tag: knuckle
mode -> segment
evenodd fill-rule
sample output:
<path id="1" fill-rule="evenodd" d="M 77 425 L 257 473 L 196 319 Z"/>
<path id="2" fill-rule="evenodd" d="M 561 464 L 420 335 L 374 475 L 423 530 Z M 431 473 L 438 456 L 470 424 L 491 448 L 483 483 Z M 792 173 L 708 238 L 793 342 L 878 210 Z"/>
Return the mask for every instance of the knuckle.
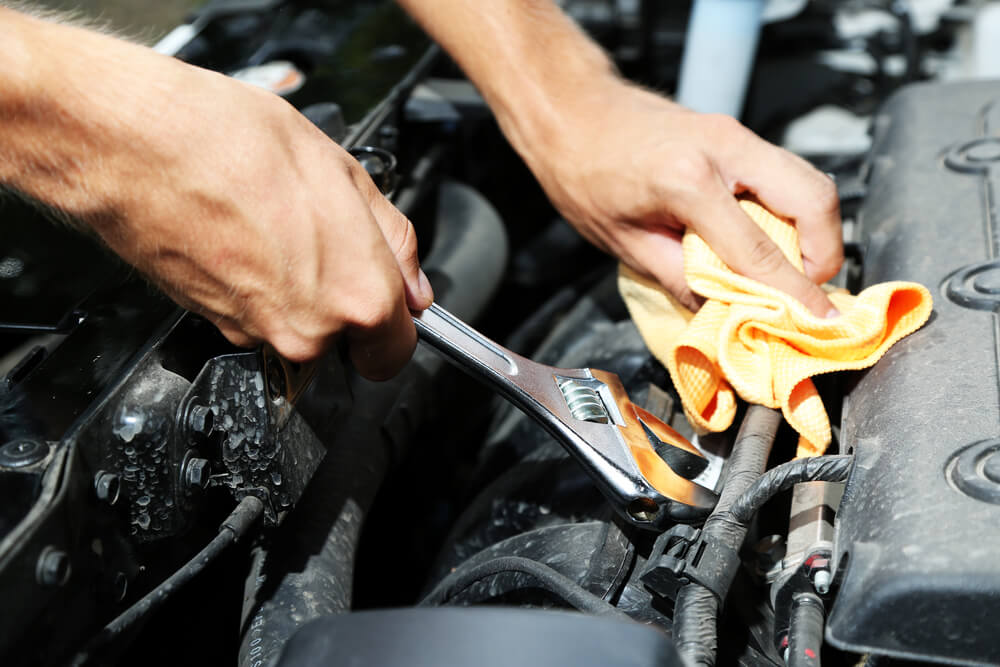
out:
<path id="1" fill-rule="evenodd" d="M 779 247 L 768 238 L 764 237 L 753 241 L 748 252 L 749 268 L 752 272 L 760 274 L 773 274 L 779 271 L 783 266 L 786 260 Z"/>
<path id="2" fill-rule="evenodd" d="M 418 247 L 416 234 L 412 223 L 401 214 L 394 210 L 390 213 L 396 221 L 386 235 L 389 247 L 401 265 L 406 266 L 417 263 L 418 257 Z"/>
<path id="3" fill-rule="evenodd" d="M 842 244 L 838 244 L 834 247 L 829 247 L 827 256 L 822 259 L 821 267 L 832 273 L 837 273 L 844 262 L 844 250 Z"/>
<path id="4" fill-rule="evenodd" d="M 359 301 L 353 310 L 352 316 L 348 318 L 352 328 L 365 332 L 379 330 L 385 327 L 392 322 L 402 295 L 397 295 L 395 290 L 387 286 L 371 290 L 368 298 Z"/>
<path id="5" fill-rule="evenodd" d="M 326 340 L 319 336 L 306 336 L 294 333 L 284 332 L 271 337 L 270 343 L 279 354 L 290 361 L 300 363 L 310 361 L 320 356 L 326 348 Z"/>
<path id="6" fill-rule="evenodd" d="M 711 113 L 704 116 L 705 121 L 710 129 L 719 133 L 743 133 L 748 130 L 735 118 L 725 114 Z"/>
<path id="7" fill-rule="evenodd" d="M 830 216 L 839 215 L 840 202 L 837 187 L 834 181 L 822 174 L 816 189 L 815 202 L 818 210 L 822 213 Z"/>
<path id="8" fill-rule="evenodd" d="M 675 178 L 685 181 L 699 189 L 711 182 L 715 171 L 711 160 L 701 152 L 692 151 L 679 155 L 675 158 L 672 171 Z"/>
<path id="9" fill-rule="evenodd" d="M 416 233 L 412 224 L 407 219 L 403 225 L 403 237 L 400 245 L 395 252 L 396 256 L 405 264 L 416 264 L 418 261 L 418 246 Z"/>

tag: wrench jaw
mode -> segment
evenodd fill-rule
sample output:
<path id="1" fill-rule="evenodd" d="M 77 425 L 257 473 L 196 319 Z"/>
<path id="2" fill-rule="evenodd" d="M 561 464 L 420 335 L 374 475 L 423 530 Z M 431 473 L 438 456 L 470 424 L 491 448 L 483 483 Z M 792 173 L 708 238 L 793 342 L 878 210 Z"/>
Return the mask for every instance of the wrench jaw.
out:
<path id="1" fill-rule="evenodd" d="M 467 372 L 493 388 L 545 428 L 585 468 L 616 510 L 637 528 L 656 529 L 677 521 L 691 522 L 708 515 L 717 501 L 716 494 L 684 477 L 704 468 L 704 458 L 689 442 L 652 415 L 631 403 L 617 375 L 597 370 L 555 368 L 526 359 L 493 342 L 434 303 L 427 310 L 412 316 L 420 338 Z M 649 438 L 660 447 L 664 460 Z"/>
<path id="2" fill-rule="evenodd" d="M 718 496 L 712 491 L 692 481 L 673 469 L 655 449 L 647 433 L 647 428 L 667 449 L 665 458 L 683 462 L 682 470 L 688 474 L 699 472 L 708 464 L 701 453 L 681 435 L 650 413 L 631 403 L 618 376 L 604 371 L 590 369 L 593 377 L 603 383 L 621 418 L 621 423 L 610 424 L 635 466 L 639 479 L 632 479 L 636 493 L 624 499 L 624 516 L 634 525 L 645 528 L 659 528 L 671 522 L 691 522 L 706 518 L 715 506 Z"/>

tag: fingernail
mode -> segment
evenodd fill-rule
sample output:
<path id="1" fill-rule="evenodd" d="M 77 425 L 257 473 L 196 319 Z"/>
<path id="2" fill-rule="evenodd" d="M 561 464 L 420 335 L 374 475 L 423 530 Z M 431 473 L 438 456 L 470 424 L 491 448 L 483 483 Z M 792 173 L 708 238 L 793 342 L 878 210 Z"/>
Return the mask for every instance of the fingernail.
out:
<path id="1" fill-rule="evenodd" d="M 837 308 L 833 307 L 824 315 L 825 319 L 833 319 L 841 316 L 841 312 Z"/>
<path id="2" fill-rule="evenodd" d="M 428 278 L 422 269 L 420 269 L 418 278 L 419 288 L 422 297 L 429 302 L 432 302 L 434 298 L 433 290 Z"/>

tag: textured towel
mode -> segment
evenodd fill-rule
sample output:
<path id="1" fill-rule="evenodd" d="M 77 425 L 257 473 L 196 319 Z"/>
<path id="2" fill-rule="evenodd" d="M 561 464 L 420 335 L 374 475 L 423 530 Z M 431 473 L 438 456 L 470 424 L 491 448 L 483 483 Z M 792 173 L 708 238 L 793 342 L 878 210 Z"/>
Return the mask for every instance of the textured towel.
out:
<path id="1" fill-rule="evenodd" d="M 619 272 L 619 289 L 637 326 L 651 352 L 668 368 L 691 424 L 699 431 L 722 431 L 730 426 L 736 411 L 736 394 L 749 402 L 781 409 L 786 419 L 800 435 L 798 457 L 822 454 L 832 439 L 829 420 L 811 377 L 833 371 L 862 369 L 873 365 L 894 343 L 926 323 L 932 308 L 932 296 L 922 284 L 891 282 L 871 286 L 855 297 L 842 290 L 828 289 L 830 299 L 842 314 L 838 319 L 817 318 L 792 296 L 731 271 L 699 236 L 689 231 L 683 238 L 684 273 L 691 289 L 708 300 L 694 315 L 659 286 L 622 265 Z M 803 269 L 796 228 L 750 199 L 740 199 L 741 207 L 774 241 L 798 270 Z"/>

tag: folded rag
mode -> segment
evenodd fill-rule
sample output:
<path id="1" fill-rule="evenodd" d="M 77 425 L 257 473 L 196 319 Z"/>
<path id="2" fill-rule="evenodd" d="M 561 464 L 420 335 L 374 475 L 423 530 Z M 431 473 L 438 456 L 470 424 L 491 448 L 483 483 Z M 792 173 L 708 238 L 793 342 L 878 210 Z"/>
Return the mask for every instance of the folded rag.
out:
<path id="1" fill-rule="evenodd" d="M 829 297 L 842 315 L 832 319 L 817 318 L 792 296 L 731 271 L 696 233 L 686 232 L 683 241 L 685 276 L 692 291 L 708 299 L 699 311 L 691 313 L 658 285 L 622 265 L 619 271 L 619 288 L 631 315 L 651 352 L 668 368 L 689 420 L 698 431 L 722 431 L 729 427 L 736 412 L 736 394 L 749 402 L 781 409 L 787 421 L 800 434 L 798 457 L 822 454 L 831 440 L 829 419 L 811 377 L 832 371 L 864 369 L 872 365 L 897 341 L 921 327 L 931 315 L 932 297 L 923 285 L 905 282 L 888 282 L 869 287 L 855 297 L 840 289 L 827 288 Z M 774 215 L 752 199 L 740 199 L 743 210 L 772 238 L 792 264 L 803 270 L 795 225 Z"/>

